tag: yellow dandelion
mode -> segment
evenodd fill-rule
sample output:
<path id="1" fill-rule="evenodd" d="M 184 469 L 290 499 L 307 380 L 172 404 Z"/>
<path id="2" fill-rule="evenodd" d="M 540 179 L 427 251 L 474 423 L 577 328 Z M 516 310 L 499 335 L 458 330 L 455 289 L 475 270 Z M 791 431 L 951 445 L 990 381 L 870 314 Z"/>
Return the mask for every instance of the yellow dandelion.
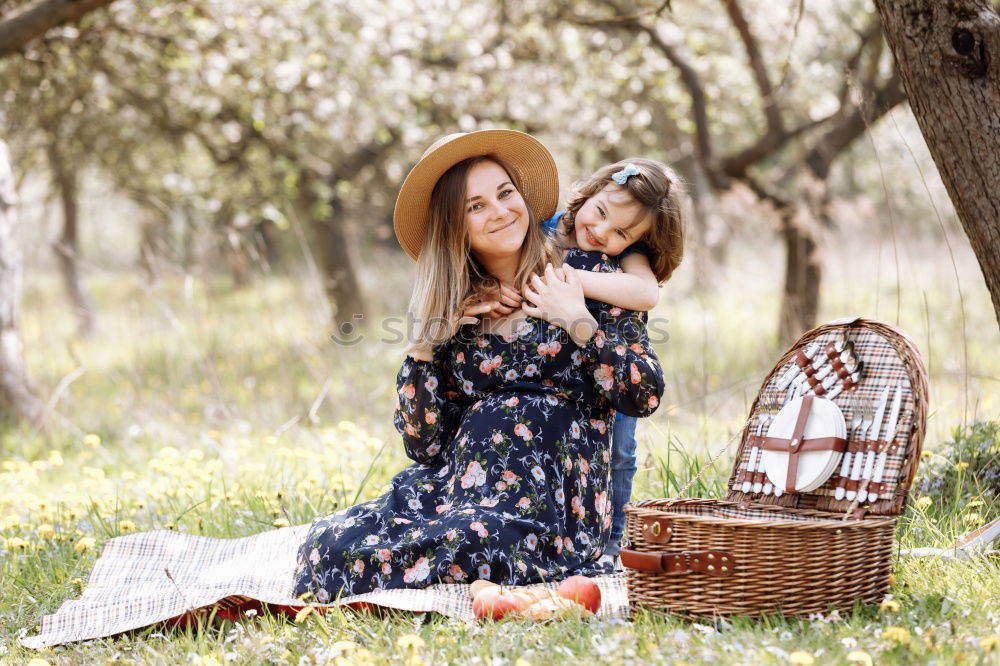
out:
<path id="1" fill-rule="evenodd" d="M 136 526 L 134 522 L 128 519 L 119 521 L 118 526 L 120 532 L 125 533 L 131 533 L 136 531 Z"/>
<path id="2" fill-rule="evenodd" d="M 215 657 L 211 655 L 206 655 L 202 656 L 195 656 L 191 662 L 192 666 L 222 666 L 222 663 Z"/>
<path id="3" fill-rule="evenodd" d="M 519 658 L 515 661 L 514 666 L 533 666 L 528 661 L 523 658 Z"/>
<path id="4" fill-rule="evenodd" d="M 860 664 L 863 666 L 873 666 L 873 659 L 868 653 L 862 650 L 850 651 L 846 657 L 848 662 Z"/>
<path id="5" fill-rule="evenodd" d="M 29 542 L 21 538 L 15 537 L 6 539 L 5 544 L 5 549 L 9 551 L 18 550 L 25 550 L 30 546 Z"/>
<path id="6" fill-rule="evenodd" d="M 895 626 L 888 626 L 883 631 L 883 637 L 888 640 L 904 645 L 908 645 L 911 641 L 911 636 L 909 631 L 903 627 Z"/>
<path id="7" fill-rule="evenodd" d="M 915 505 L 918 509 L 924 510 L 930 507 L 933 503 L 932 497 L 927 496 L 922 496 L 916 500 Z"/>
<path id="8" fill-rule="evenodd" d="M 988 652 L 992 651 L 1000 645 L 1000 635 L 992 635 L 982 638 L 979 642 L 980 648 Z"/>
<path id="9" fill-rule="evenodd" d="M 44 659 L 35 657 L 28 662 L 28 666 L 51 666 L 50 662 Z"/>
<path id="10" fill-rule="evenodd" d="M 930 459 L 933 455 L 931 451 L 927 450 L 922 450 L 920 456 L 922 460 L 926 460 Z"/>
<path id="11" fill-rule="evenodd" d="M 64 460 L 62 455 L 60 451 L 56 450 L 53 450 L 48 454 L 47 461 L 51 466 L 56 467 L 62 466 L 64 464 Z"/>
<path id="12" fill-rule="evenodd" d="M 888 581 L 890 587 L 895 587 L 897 583 L 897 579 L 895 575 L 890 573 Z"/>
<path id="13" fill-rule="evenodd" d="M 397 640 L 397 644 L 400 648 L 419 650 L 425 646 L 424 640 L 418 635 L 410 633 L 400 636 Z"/>
<path id="14" fill-rule="evenodd" d="M 963 470 L 967 469 L 970 465 L 967 461 L 963 461 L 956 463 L 956 465 L 955 466 L 957 470 Z"/>
<path id="15" fill-rule="evenodd" d="M 296 614 L 294 620 L 296 623 L 300 623 L 304 621 L 309 615 L 315 612 L 315 608 L 312 606 L 305 606 L 300 609 Z"/>
<path id="16" fill-rule="evenodd" d="M 372 662 L 374 658 L 372 652 L 366 648 L 359 648 L 352 656 L 352 662 L 355 663 L 367 664 Z"/>
<path id="17" fill-rule="evenodd" d="M 272 525 L 277 528 L 285 528 L 290 526 L 290 522 L 284 517 L 276 518 L 272 523 Z"/>
<path id="18" fill-rule="evenodd" d="M 355 650 L 359 647 L 356 642 L 349 640 L 339 640 L 332 644 L 331 649 L 333 651 L 342 654 Z"/>
<path id="19" fill-rule="evenodd" d="M 983 501 L 979 499 L 973 499 L 966 504 L 966 509 L 970 509 L 979 507 L 983 505 Z"/>
<path id="20" fill-rule="evenodd" d="M 800 650 L 796 650 L 789 654 L 788 659 L 790 663 L 802 666 L 810 666 L 815 663 L 815 659 L 810 653 Z"/>
<path id="21" fill-rule="evenodd" d="M 965 524 L 970 525 L 978 525 L 982 520 L 981 514 L 977 512 L 973 512 L 964 516 L 962 520 Z"/>
<path id="22" fill-rule="evenodd" d="M 102 441 L 100 436 L 96 434 L 91 433 L 86 435 L 83 439 L 83 443 L 88 446 L 92 448 L 96 448 L 100 446 Z"/>
<path id="23" fill-rule="evenodd" d="M 70 580 L 70 585 L 73 589 L 82 590 L 84 586 L 84 582 L 82 578 L 77 577 Z"/>
<path id="24" fill-rule="evenodd" d="M 887 613 L 894 613 L 899 611 L 901 606 L 899 602 L 893 599 L 886 599 L 881 602 L 879 608 L 880 612 Z"/>
<path id="25" fill-rule="evenodd" d="M 91 550 L 95 547 L 96 543 L 96 539 L 91 537 L 83 537 L 78 540 L 73 549 L 77 552 L 86 552 Z"/>
<path id="26" fill-rule="evenodd" d="M 49 524 L 40 525 L 37 529 L 37 533 L 39 538 L 47 540 L 55 538 L 56 534 L 55 530 L 53 526 Z"/>

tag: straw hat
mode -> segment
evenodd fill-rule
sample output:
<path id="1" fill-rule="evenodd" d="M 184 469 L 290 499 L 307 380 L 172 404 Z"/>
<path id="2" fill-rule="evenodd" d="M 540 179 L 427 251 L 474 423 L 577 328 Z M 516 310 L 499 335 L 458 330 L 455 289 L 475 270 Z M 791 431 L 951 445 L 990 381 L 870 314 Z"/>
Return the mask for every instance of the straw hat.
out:
<path id="1" fill-rule="evenodd" d="M 492 155 L 504 161 L 520 184 L 520 192 L 530 210 L 540 221 L 553 216 L 557 205 L 559 188 L 557 171 L 553 157 L 542 143 L 527 133 L 503 129 L 490 129 L 466 133 L 455 133 L 440 138 L 429 147 L 405 179 L 397 199 L 394 212 L 394 229 L 401 246 L 415 260 L 422 246 L 426 232 L 427 217 L 433 188 L 441 176 L 455 164 L 472 157 Z"/>

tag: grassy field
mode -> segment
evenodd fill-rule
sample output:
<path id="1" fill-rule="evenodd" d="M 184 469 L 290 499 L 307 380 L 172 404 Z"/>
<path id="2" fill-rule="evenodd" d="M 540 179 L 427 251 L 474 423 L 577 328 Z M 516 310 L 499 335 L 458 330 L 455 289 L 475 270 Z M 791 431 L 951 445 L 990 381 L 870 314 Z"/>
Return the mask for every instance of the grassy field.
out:
<path id="1" fill-rule="evenodd" d="M 404 614 L 375 617 L 336 612 L 298 622 L 268 617 L 177 632 L 156 628 L 123 637 L 29 653 L 13 640 L 23 628 L 32 631 L 39 617 L 78 595 L 104 540 L 119 534 L 162 527 L 227 538 L 298 522 L 379 493 L 384 483 L 407 463 L 391 423 L 395 374 L 403 348 L 372 325 L 354 346 L 334 346 L 308 283 L 273 276 L 242 292 L 230 292 L 224 280 L 170 279 L 148 288 L 131 276 L 99 275 L 93 283 L 102 333 L 90 341 L 73 341 L 73 324 L 54 280 L 29 278 L 23 322 L 30 367 L 55 404 L 47 431 L 5 431 L 0 447 L 0 662 L 15 664 L 38 658 L 53 664 L 122 662 L 215 664 L 230 663 L 542 664 L 549 663 L 940 663 L 1000 663 L 1000 566 L 994 561 L 898 560 L 892 592 L 882 605 L 809 618 L 694 622 L 650 612 L 627 621 L 475 624 Z M 926 459 L 934 474 L 948 477 L 947 492 L 929 492 L 899 522 L 901 546 L 945 546 L 970 526 L 997 514 L 996 500 L 950 445 L 958 427 L 1000 416 L 998 330 L 983 287 L 959 256 L 965 300 L 964 317 L 948 262 L 929 273 L 909 272 L 906 287 L 897 288 L 892 268 L 865 262 L 861 278 L 835 263 L 824 296 L 823 317 L 876 314 L 909 330 L 925 354 L 933 390 Z M 663 409 L 639 425 L 640 465 L 634 497 L 669 497 L 738 431 L 759 384 L 781 351 L 774 339 L 774 276 L 765 259 L 723 276 L 710 295 L 687 285 L 667 292 L 657 312 L 670 336 L 656 345 L 669 375 Z M 734 452 L 732 448 L 686 494 L 720 495 Z M 383 288 L 379 308 L 394 313 L 405 299 L 406 275 Z"/>

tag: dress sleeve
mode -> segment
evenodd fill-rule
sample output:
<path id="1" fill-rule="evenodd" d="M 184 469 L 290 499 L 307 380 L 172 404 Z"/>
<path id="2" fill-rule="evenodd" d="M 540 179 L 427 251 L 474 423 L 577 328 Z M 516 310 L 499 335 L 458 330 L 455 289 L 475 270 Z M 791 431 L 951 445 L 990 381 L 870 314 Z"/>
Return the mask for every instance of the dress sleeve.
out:
<path id="1" fill-rule="evenodd" d="M 609 400 L 615 410 L 629 416 L 644 417 L 651 415 L 658 408 L 664 389 L 664 381 L 660 363 L 649 341 L 645 323 L 641 313 L 613 308 L 611 314 L 604 312 L 594 313 L 600 326 L 594 337 L 581 348 L 586 365 L 598 392 Z"/>
<path id="2" fill-rule="evenodd" d="M 394 417 L 394 425 L 402 437 L 407 456 L 418 463 L 429 464 L 436 462 L 455 436 L 465 410 L 465 401 L 459 402 L 459 391 L 448 389 L 455 383 L 441 361 L 439 354 L 435 353 L 434 361 L 418 361 L 406 356 L 397 377 L 397 392 L 398 402 Z"/>

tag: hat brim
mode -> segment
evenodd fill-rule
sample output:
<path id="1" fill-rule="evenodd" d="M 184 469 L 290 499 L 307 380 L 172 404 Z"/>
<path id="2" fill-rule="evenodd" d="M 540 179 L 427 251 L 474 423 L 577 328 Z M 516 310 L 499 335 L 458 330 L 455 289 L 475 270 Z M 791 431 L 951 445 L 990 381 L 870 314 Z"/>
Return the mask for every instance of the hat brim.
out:
<path id="1" fill-rule="evenodd" d="M 546 147 L 531 135 L 514 130 L 490 129 L 461 134 L 428 151 L 408 174 L 400 190 L 394 210 L 394 229 L 400 245 L 414 260 L 418 257 L 424 241 L 431 194 L 439 178 L 454 165 L 468 158 L 491 155 L 500 159 L 513 171 L 513 175 L 520 185 L 520 192 L 531 212 L 540 220 L 548 219 L 555 213 L 559 192 L 558 175 L 554 159 Z"/>

